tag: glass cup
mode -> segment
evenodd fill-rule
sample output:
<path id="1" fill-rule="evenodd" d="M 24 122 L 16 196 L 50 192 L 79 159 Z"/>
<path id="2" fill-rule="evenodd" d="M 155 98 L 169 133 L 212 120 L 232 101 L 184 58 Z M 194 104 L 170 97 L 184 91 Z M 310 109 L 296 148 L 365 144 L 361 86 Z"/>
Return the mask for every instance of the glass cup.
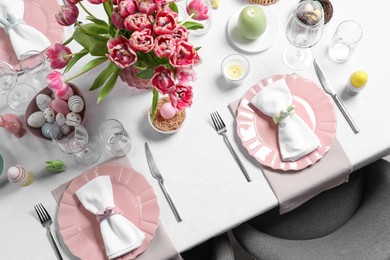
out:
<path id="1" fill-rule="evenodd" d="M 336 62 L 341 63 L 346 62 L 351 56 L 356 48 L 358 43 L 362 37 L 363 32 L 361 26 L 356 22 L 351 20 L 347 20 L 340 23 L 337 28 L 334 34 L 331 42 L 328 48 L 328 52 L 330 59 Z"/>
<path id="2" fill-rule="evenodd" d="M 211 27 L 212 25 L 212 18 L 211 5 L 210 0 L 186 0 L 186 4 L 185 7 L 187 14 L 189 20 L 203 25 L 202 29 L 191 30 L 190 33 L 192 35 L 201 36 L 207 33 Z"/>
<path id="3" fill-rule="evenodd" d="M 244 56 L 240 54 L 233 54 L 226 56 L 223 60 L 221 66 L 221 70 L 223 75 L 226 82 L 232 85 L 237 86 L 241 85 L 248 74 L 250 69 L 250 65 L 248 59 Z"/>
<path id="4" fill-rule="evenodd" d="M 103 122 L 99 128 L 98 134 L 100 140 L 109 151 L 115 156 L 120 157 L 125 156 L 129 153 L 132 148 L 133 144 L 130 135 L 119 121 L 115 119 L 108 119 Z"/>
<path id="5" fill-rule="evenodd" d="M 46 78 L 47 76 L 51 71 L 50 67 L 47 66 L 47 63 L 45 57 L 41 52 L 33 50 L 32 50 L 23 54 L 20 59 L 20 64 L 22 71 L 31 76 L 34 83 L 36 85 L 40 88 L 46 87 L 47 86 L 47 82 Z"/>

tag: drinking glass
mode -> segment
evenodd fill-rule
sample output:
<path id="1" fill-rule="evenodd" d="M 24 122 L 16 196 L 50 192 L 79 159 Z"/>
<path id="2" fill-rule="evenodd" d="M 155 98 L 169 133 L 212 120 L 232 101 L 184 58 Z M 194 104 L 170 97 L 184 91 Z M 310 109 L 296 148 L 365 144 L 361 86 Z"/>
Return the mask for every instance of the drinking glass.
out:
<path id="1" fill-rule="evenodd" d="M 19 112 L 23 112 L 27 107 L 29 103 L 32 99 L 35 96 L 36 92 L 34 88 L 28 84 L 24 83 L 17 83 L 17 77 L 18 79 L 17 73 L 13 66 L 4 61 L 0 61 L 0 94 L 4 95 L 7 94 L 7 102 L 9 107 L 13 110 Z"/>
<path id="2" fill-rule="evenodd" d="M 290 68 L 294 70 L 302 70 L 312 64 L 313 57 L 310 48 L 316 44 L 320 39 L 322 35 L 324 24 L 324 12 L 321 3 L 318 1 L 306 0 L 299 3 L 292 12 L 289 18 L 286 30 L 286 36 L 290 43 L 290 45 L 285 48 L 282 55 L 284 63 Z"/>
<path id="3" fill-rule="evenodd" d="M 188 17 L 189 20 L 203 25 L 204 28 L 201 29 L 191 30 L 191 34 L 199 36 L 203 35 L 207 33 L 211 27 L 212 23 L 212 18 L 211 5 L 210 0 L 186 0 L 186 4 L 185 7 Z"/>
<path id="4" fill-rule="evenodd" d="M 109 151 L 114 155 L 118 157 L 125 156 L 129 153 L 132 148 L 133 143 L 129 134 L 123 126 L 118 120 L 114 119 L 108 119 L 103 122 L 99 128 L 98 134 L 100 140 Z"/>
<path id="5" fill-rule="evenodd" d="M 50 135 L 53 141 L 61 151 L 67 154 L 72 154 L 76 162 L 81 165 L 86 166 L 92 165 L 93 163 L 97 162 L 100 157 L 101 153 L 101 148 L 98 142 L 94 142 L 89 140 L 89 136 L 87 130 L 80 124 L 76 122 L 72 122 L 68 120 L 66 125 L 61 126 L 56 123 L 53 124 L 50 130 Z M 63 127 L 69 128 L 66 130 L 67 134 L 63 134 Z"/>
<path id="6" fill-rule="evenodd" d="M 328 48 L 328 53 L 330 58 L 334 61 L 340 63 L 344 62 L 348 60 L 352 54 L 358 43 L 362 37 L 363 32 L 362 28 L 359 23 L 351 20 L 347 20 L 340 23 L 337 28 L 334 34 L 331 42 Z"/>
<path id="7" fill-rule="evenodd" d="M 50 73 L 51 69 L 47 66 L 47 64 L 46 60 L 44 56 L 41 52 L 35 50 L 31 50 L 23 54 L 20 59 L 20 64 L 22 71 L 31 77 L 34 83 L 34 85 L 36 85 L 40 88 L 46 87 L 47 83 L 46 77 Z"/>

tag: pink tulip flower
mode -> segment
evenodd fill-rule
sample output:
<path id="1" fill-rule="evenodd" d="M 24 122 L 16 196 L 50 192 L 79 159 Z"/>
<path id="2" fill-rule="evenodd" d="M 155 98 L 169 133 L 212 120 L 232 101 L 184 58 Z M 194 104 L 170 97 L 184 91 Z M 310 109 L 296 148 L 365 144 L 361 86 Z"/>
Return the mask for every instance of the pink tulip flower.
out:
<path id="1" fill-rule="evenodd" d="M 136 13 L 132 15 L 130 15 L 125 19 L 124 24 L 125 28 L 129 30 L 130 31 L 141 31 L 146 28 L 152 29 L 152 24 L 148 18 L 146 14 L 142 13 Z"/>
<path id="2" fill-rule="evenodd" d="M 177 25 L 177 23 L 175 17 L 169 12 L 165 11 L 161 11 L 157 13 L 155 22 L 153 25 L 153 30 L 156 34 L 160 35 L 167 34 L 172 34 L 175 29 Z"/>
<path id="3" fill-rule="evenodd" d="M 155 0 L 135 0 L 136 4 L 137 4 L 137 8 L 138 12 L 144 13 L 148 15 L 150 15 L 156 11 L 157 10 L 157 6 L 155 2 Z"/>
<path id="4" fill-rule="evenodd" d="M 153 52 L 154 50 L 155 55 L 160 58 L 168 57 L 168 58 L 175 54 L 175 42 L 174 38 L 170 35 L 168 34 L 164 34 L 166 35 L 161 35 L 155 38 L 154 47 Z"/>
<path id="5" fill-rule="evenodd" d="M 47 51 L 47 55 L 50 61 L 50 64 L 51 68 L 56 69 L 61 69 L 65 67 L 68 63 L 72 57 L 71 55 L 72 53 L 69 47 L 66 46 L 59 43 L 56 43 L 54 47 L 55 48 L 49 48 Z"/>
<path id="6" fill-rule="evenodd" d="M 188 85 L 182 83 L 178 83 L 175 87 L 174 91 L 170 92 L 169 95 L 171 103 L 173 107 L 180 111 L 191 106 L 192 104 L 192 100 L 193 96 L 192 87 Z"/>
<path id="7" fill-rule="evenodd" d="M 183 41 L 188 41 L 188 30 L 182 25 L 178 25 L 175 29 L 172 34 L 176 42 Z"/>
<path id="8" fill-rule="evenodd" d="M 154 46 L 154 39 L 152 35 L 151 34 L 151 30 L 149 29 L 145 29 L 141 31 L 134 31 L 130 37 L 129 39 L 129 43 L 132 49 L 140 51 L 146 53 L 152 50 Z"/>
<path id="9" fill-rule="evenodd" d="M 75 5 L 81 1 L 83 0 L 68 0 L 66 1 L 68 4 Z"/>
<path id="10" fill-rule="evenodd" d="M 196 79 L 196 75 L 195 70 L 191 67 L 179 67 L 177 68 L 176 69 L 176 78 L 181 82 L 185 83 L 189 81 L 195 81 Z"/>
<path id="11" fill-rule="evenodd" d="M 79 11 L 76 5 L 68 4 L 70 5 L 62 5 L 60 8 L 60 9 L 57 14 L 55 14 L 56 22 L 63 26 L 68 26 L 74 24 L 77 20 L 79 13 Z"/>
<path id="12" fill-rule="evenodd" d="M 173 71 L 167 68 L 166 66 L 160 65 L 159 67 L 155 68 L 154 73 L 154 75 L 151 80 L 153 86 L 160 92 L 165 95 L 173 91 L 175 87 L 174 79 L 174 75 Z"/>
<path id="13" fill-rule="evenodd" d="M 115 38 L 111 38 L 107 43 L 108 50 L 109 54 L 106 54 L 107 58 L 117 66 L 122 69 L 130 66 L 136 63 L 137 61 L 137 57 L 136 53 L 131 47 L 128 41 L 124 36 L 120 35 Z"/>
<path id="14" fill-rule="evenodd" d="M 53 71 L 49 73 L 47 77 L 48 84 L 48 88 L 52 90 L 56 97 L 60 97 L 64 96 L 67 92 L 69 87 L 67 83 L 64 82 L 64 78 L 62 74 L 60 72 L 56 71 Z"/>
<path id="15" fill-rule="evenodd" d="M 136 9 L 136 5 L 134 1 L 135 0 L 123 0 L 118 3 L 118 12 L 121 16 L 125 18 L 131 14 L 135 14 L 134 13 Z"/>
<path id="16" fill-rule="evenodd" d="M 175 54 L 170 57 L 170 64 L 175 67 L 191 67 L 199 63 L 200 62 L 200 58 L 197 52 L 189 42 L 184 41 L 180 41 L 176 43 Z"/>
<path id="17" fill-rule="evenodd" d="M 126 29 L 125 28 L 124 23 L 125 17 L 121 16 L 118 12 L 118 8 L 114 8 L 112 13 L 111 16 L 111 20 L 114 26 L 119 29 L 122 30 Z"/>
<path id="18" fill-rule="evenodd" d="M 193 0 L 186 6 L 186 10 L 189 15 L 192 15 L 192 19 L 202 21 L 202 20 L 206 20 L 209 18 L 208 13 L 209 10 L 207 5 L 205 4 L 204 0 Z"/>

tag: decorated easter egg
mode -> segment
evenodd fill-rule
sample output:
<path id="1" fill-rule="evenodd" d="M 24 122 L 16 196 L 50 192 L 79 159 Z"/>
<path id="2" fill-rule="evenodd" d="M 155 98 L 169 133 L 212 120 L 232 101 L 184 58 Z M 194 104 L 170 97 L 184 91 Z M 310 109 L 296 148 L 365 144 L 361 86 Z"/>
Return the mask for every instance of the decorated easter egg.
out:
<path id="1" fill-rule="evenodd" d="M 65 115 L 69 113 L 70 111 L 69 109 L 66 101 L 61 99 L 55 98 L 51 103 L 51 108 L 57 113 L 61 113 Z"/>
<path id="2" fill-rule="evenodd" d="M 83 99 L 79 96 L 78 95 L 74 95 L 70 97 L 68 101 L 68 106 L 71 111 L 74 112 L 78 113 L 82 111 L 84 107 L 84 103 Z"/>
<path id="3" fill-rule="evenodd" d="M 176 109 L 172 106 L 170 102 L 166 102 L 168 103 L 164 103 L 160 108 L 160 113 L 163 118 L 167 120 L 172 119 L 176 114 Z"/>
<path id="4" fill-rule="evenodd" d="M 66 94 L 60 97 L 57 97 L 63 100 L 67 100 L 72 96 L 74 95 L 74 90 L 70 87 L 69 87 L 66 93 L 64 93 Z"/>
<path id="5" fill-rule="evenodd" d="M 44 111 L 45 109 L 50 107 L 50 103 L 52 102 L 52 98 L 49 96 L 45 94 L 38 94 L 36 97 L 36 103 L 39 110 Z"/>
<path id="6" fill-rule="evenodd" d="M 60 127 L 57 126 L 52 123 L 46 122 L 41 128 L 41 132 L 43 136 L 49 139 L 52 139 L 52 137 L 50 133 L 52 133 L 53 137 L 55 138 L 59 138 L 62 134 Z"/>
<path id="7" fill-rule="evenodd" d="M 64 124 L 64 125 L 61 126 L 61 131 L 63 135 L 65 135 L 69 134 L 69 133 L 71 130 L 69 125 Z"/>
<path id="8" fill-rule="evenodd" d="M 79 124 L 81 124 L 82 120 L 82 118 L 80 114 L 73 112 L 71 112 L 66 115 L 66 124 L 71 125 L 75 124 L 73 123 L 75 122 Z"/>
<path id="9" fill-rule="evenodd" d="M 45 118 L 47 122 L 53 123 L 55 120 L 55 113 L 53 109 L 51 108 L 47 108 L 43 111 L 44 115 L 44 119 Z"/>
<path id="10" fill-rule="evenodd" d="M 31 127 L 36 128 L 40 128 L 46 121 L 45 117 L 44 116 L 44 112 L 42 111 L 36 111 L 29 116 L 27 120 L 27 124 Z"/>
<path id="11" fill-rule="evenodd" d="M 64 125 L 65 125 L 66 121 L 66 118 L 64 114 L 60 113 L 58 113 L 55 118 L 56 123 L 61 126 Z"/>

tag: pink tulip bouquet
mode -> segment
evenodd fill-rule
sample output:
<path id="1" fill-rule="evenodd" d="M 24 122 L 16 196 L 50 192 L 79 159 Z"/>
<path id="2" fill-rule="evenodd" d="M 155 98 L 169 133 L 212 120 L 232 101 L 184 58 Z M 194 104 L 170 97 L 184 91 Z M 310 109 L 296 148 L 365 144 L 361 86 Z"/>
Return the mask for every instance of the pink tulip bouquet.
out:
<path id="1" fill-rule="evenodd" d="M 64 95 L 68 87 L 67 82 L 101 65 L 105 67 L 92 83 L 90 90 L 101 89 L 99 93 L 97 103 L 101 102 L 113 88 L 119 76 L 120 71 L 132 66 L 138 70 L 136 77 L 151 81 L 153 94 L 152 111 L 153 118 L 156 110 L 157 102 L 160 94 L 169 96 L 171 103 L 178 111 L 191 106 L 193 94 L 189 82 L 197 79 L 193 67 L 201 62 L 198 53 L 199 48 L 195 48 L 188 40 L 189 30 L 200 29 L 204 26 L 198 23 L 187 21 L 179 21 L 178 8 L 174 0 L 86 0 L 91 4 L 102 5 L 107 15 L 107 20 L 96 17 L 88 11 L 82 0 L 67 0 L 68 4 L 62 6 L 56 16 L 57 22 L 64 26 L 75 25 L 75 30 L 71 38 L 64 42 L 55 44 L 54 48 L 48 50 L 47 55 L 53 69 L 64 69 L 62 73 L 55 71 L 48 75 L 48 86 L 59 96 Z M 87 55 L 94 57 L 77 74 L 66 79 L 65 74 L 82 58 Z M 204 5 L 197 3 L 202 0 L 193 0 L 191 18 L 203 19 L 207 14 Z M 77 22 L 80 7 L 88 14 L 87 19 L 90 23 L 82 23 Z M 82 49 L 73 53 L 67 45 L 74 40 L 79 43 Z"/>

